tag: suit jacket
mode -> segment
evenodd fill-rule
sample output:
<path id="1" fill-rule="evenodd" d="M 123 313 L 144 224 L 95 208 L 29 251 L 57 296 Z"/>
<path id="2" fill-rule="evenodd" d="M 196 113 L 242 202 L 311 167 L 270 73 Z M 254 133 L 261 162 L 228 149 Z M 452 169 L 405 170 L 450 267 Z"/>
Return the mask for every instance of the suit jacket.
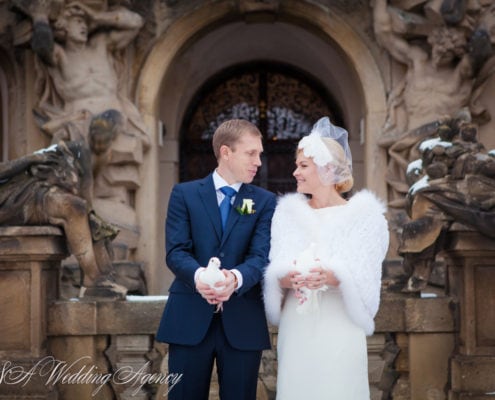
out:
<path id="1" fill-rule="evenodd" d="M 268 260 L 271 220 L 276 203 L 276 195 L 254 185 L 243 184 L 237 194 L 223 233 L 220 214 L 212 174 L 203 179 L 175 185 L 170 197 L 166 223 L 166 261 L 169 268 L 176 276 L 169 290 L 169 296 L 157 334 L 157 340 L 169 343 L 188 345 L 197 345 L 204 338 L 212 320 L 216 306 L 208 304 L 195 289 L 194 274 L 199 267 L 208 265 L 209 258 L 215 256 L 220 259 L 223 268 L 237 268 L 243 276 L 243 284 L 224 305 L 221 315 L 224 332 L 231 346 L 240 350 L 260 350 L 270 348 L 270 344 L 262 298 L 261 282 Z M 243 199 L 253 199 L 255 214 L 241 215 L 235 208 L 241 205 Z"/>

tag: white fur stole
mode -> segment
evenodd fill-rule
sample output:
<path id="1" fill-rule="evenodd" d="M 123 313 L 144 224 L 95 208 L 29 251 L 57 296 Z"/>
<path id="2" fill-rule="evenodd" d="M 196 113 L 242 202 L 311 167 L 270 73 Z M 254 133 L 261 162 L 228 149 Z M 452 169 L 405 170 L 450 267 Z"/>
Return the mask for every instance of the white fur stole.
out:
<path id="1" fill-rule="evenodd" d="M 311 208 L 305 196 L 297 193 L 286 195 L 280 198 L 272 220 L 270 262 L 265 272 L 264 287 L 264 297 L 267 319 L 273 324 L 278 326 L 284 294 L 279 285 L 279 279 L 283 278 L 289 271 L 294 269 L 293 261 L 312 242 L 316 243 L 320 252 L 319 257 L 322 267 L 333 271 L 340 283 L 339 288 L 342 293 L 346 309 L 351 319 L 370 336 L 374 330 L 374 317 L 378 310 L 380 295 L 382 263 L 388 249 L 389 237 L 387 222 L 383 214 L 387 210 L 384 205 L 371 191 L 363 190 L 354 195 L 346 205 L 339 206 L 325 217 L 325 208 L 320 212 Z"/>

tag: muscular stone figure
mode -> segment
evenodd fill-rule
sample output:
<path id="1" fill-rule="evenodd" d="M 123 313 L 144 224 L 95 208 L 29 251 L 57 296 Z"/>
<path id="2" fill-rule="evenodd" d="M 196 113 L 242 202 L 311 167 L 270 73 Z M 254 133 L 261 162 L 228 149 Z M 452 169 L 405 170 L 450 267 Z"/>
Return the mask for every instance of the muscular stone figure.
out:
<path id="1" fill-rule="evenodd" d="M 31 47 L 38 56 L 38 86 L 40 90 L 40 100 L 35 112 L 41 130 L 51 136 L 55 144 L 60 137 L 72 137 L 71 127 L 80 125 L 79 131 L 86 136 L 90 118 L 109 109 L 117 110 L 123 117 L 121 133 L 111 143 L 113 158 L 94 177 L 94 197 L 100 201 L 95 206 L 99 212 L 121 227 L 137 224 L 134 216 L 132 222 L 119 220 L 119 216 L 136 215 L 133 206 L 133 191 L 139 187 L 139 167 L 142 162 L 143 154 L 149 147 L 149 141 L 143 121 L 138 111 L 125 94 L 123 78 L 118 72 L 119 63 L 118 52 L 128 46 L 136 36 L 143 24 L 142 17 L 122 6 L 109 10 L 96 10 L 80 2 L 70 2 L 63 7 L 55 21 L 49 20 L 49 2 L 34 1 L 28 2 L 18 0 L 18 7 L 31 17 L 33 24 Z M 120 215 L 113 215 L 107 210 L 114 210 L 120 206 Z"/>
<path id="2" fill-rule="evenodd" d="M 39 99 L 34 111 L 36 120 L 41 130 L 52 138 L 52 142 L 84 140 L 92 152 L 93 175 L 87 191 L 91 194 L 88 198 L 98 215 L 119 228 L 121 233 L 113 243 L 116 253 L 116 261 L 125 261 L 134 268 L 140 270 L 140 264 L 133 260 L 133 252 L 138 246 L 140 228 L 135 206 L 135 193 L 141 185 L 140 169 L 146 151 L 149 147 L 149 138 L 140 113 L 130 100 L 128 94 L 129 75 L 121 58 L 144 24 L 141 16 L 117 2 L 95 1 L 88 2 L 51 0 L 12 0 L 13 6 L 32 22 L 31 47 L 36 54 L 35 61 Z M 97 142 L 89 127 L 93 118 L 106 112 L 120 115 L 119 129 L 102 140 L 101 134 Z"/>
<path id="3" fill-rule="evenodd" d="M 434 124 L 433 129 L 439 126 L 438 121 L 457 117 L 469 104 L 472 93 L 474 75 L 483 62 L 492 53 L 488 34 L 483 30 L 476 30 L 468 37 L 465 29 L 455 26 L 441 25 L 431 28 L 426 40 L 429 47 L 412 44 L 393 30 L 392 19 L 388 9 L 386 0 L 376 0 L 374 8 L 374 28 L 377 40 L 395 60 L 407 67 L 406 73 L 403 79 L 391 92 L 389 99 L 389 112 L 381 145 L 387 148 L 390 156 L 389 173 L 388 179 L 393 189 L 397 192 L 395 206 L 404 207 L 404 187 L 396 183 L 404 180 L 405 171 L 404 166 L 413 159 L 409 157 L 409 152 L 414 151 L 413 147 L 428 135 L 433 128 L 427 125 Z"/>

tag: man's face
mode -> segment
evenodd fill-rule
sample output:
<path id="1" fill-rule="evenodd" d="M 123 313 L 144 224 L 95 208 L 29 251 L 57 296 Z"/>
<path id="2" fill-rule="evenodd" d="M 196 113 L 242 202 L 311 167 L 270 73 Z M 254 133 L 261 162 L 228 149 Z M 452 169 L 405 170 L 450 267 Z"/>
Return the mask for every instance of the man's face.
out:
<path id="1" fill-rule="evenodd" d="M 435 45 L 432 48 L 432 63 L 433 63 L 435 67 L 439 67 L 446 66 L 450 65 L 453 61 L 455 57 L 454 52 L 450 50 L 444 49 L 443 46 Z"/>
<path id="2" fill-rule="evenodd" d="M 80 43 L 84 43 L 87 42 L 88 36 L 88 27 L 86 22 L 84 18 L 80 16 L 74 16 L 69 18 L 67 24 L 67 39 Z"/>
<path id="3" fill-rule="evenodd" d="M 221 175 L 230 183 L 238 182 L 247 183 L 251 183 L 256 175 L 258 169 L 261 165 L 261 161 L 260 157 L 263 151 L 263 148 L 261 138 L 255 135 L 246 132 L 232 148 L 225 146 L 224 153 L 221 157 L 219 167 L 221 171 Z"/>
<path id="4" fill-rule="evenodd" d="M 89 137 L 90 145 L 91 150 L 97 155 L 99 155 L 107 151 L 110 147 L 113 139 L 115 135 L 113 131 L 111 131 L 96 127 L 91 128 Z"/>

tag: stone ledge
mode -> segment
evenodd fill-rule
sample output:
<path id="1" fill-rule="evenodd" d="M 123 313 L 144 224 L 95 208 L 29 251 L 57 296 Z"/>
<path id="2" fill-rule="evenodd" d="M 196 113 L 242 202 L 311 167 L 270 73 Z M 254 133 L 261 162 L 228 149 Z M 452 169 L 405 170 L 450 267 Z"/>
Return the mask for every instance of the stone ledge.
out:
<path id="1" fill-rule="evenodd" d="M 31 261 L 60 260 L 68 256 L 68 252 L 64 234 L 62 229 L 54 226 L 0 226 L 0 261 Z"/>
<path id="2" fill-rule="evenodd" d="M 166 302 L 166 297 L 143 296 L 141 301 L 123 301 L 101 302 L 77 300 L 55 301 L 50 305 L 48 319 L 48 336 L 64 335 L 135 334 L 155 334 Z M 446 332 L 454 332 L 454 322 L 451 298 L 400 298 L 386 298 L 381 303 L 380 309 L 376 318 L 376 333 L 383 332 L 414 332 L 423 333 Z M 270 326 L 271 334 L 276 333 L 276 327 Z"/>
<path id="3" fill-rule="evenodd" d="M 379 310 L 375 319 L 375 332 L 416 332 L 420 333 L 451 332 L 455 331 L 454 317 L 455 309 L 453 301 L 450 297 L 428 298 L 413 298 L 409 297 L 388 295 L 386 298 L 382 299 Z"/>
<path id="4" fill-rule="evenodd" d="M 55 301 L 49 306 L 48 323 L 48 336 L 57 336 L 86 335 L 155 334 L 166 302 L 165 297 L 161 299 L 154 298 L 150 300 L 134 301 L 89 301 L 79 300 Z"/>
<path id="5" fill-rule="evenodd" d="M 495 240 L 459 223 L 454 223 L 447 234 L 445 246 L 443 252 L 453 255 L 460 254 L 469 255 L 474 254 L 480 256 L 486 255 L 491 256 L 493 253 L 493 249 L 495 245 Z"/>
<path id="6" fill-rule="evenodd" d="M 56 226 L 46 225 L 48 226 L 25 226 L 0 226 L 0 236 L 63 236 L 63 230 Z"/>

